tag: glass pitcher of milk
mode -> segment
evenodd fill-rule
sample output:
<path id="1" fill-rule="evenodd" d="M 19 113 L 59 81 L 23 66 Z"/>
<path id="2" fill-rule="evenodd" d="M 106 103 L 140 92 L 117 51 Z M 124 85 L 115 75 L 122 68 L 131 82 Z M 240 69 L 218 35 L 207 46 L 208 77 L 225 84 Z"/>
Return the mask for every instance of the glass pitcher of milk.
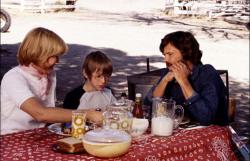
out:
<path id="1" fill-rule="evenodd" d="M 157 97 L 155 98 L 153 98 L 152 113 L 151 128 L 151 132 L 153 135 L 162 136 L 167 136 L 172 135 L 173 131 L 173 129 L 177 128 L 184 116 L 184 110 L 182 106 L 178 105 L 176 105 L 176 103 L 174 100 L 170 99 L 165 99 Z"/>

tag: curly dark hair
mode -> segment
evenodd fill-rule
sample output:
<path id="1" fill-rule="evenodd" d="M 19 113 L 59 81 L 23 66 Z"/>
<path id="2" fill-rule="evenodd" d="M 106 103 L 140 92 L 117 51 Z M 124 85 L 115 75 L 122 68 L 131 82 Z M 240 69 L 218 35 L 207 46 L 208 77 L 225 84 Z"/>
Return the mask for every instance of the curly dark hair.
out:
<path id="1" fill-rule="evenodd" d="M 159 47 L 161 52 L 163 53 L 164 51 L 164 49 L 169 43 L 175 47 L 180 51 L 182 55 L 184 60 L 186 60 L 190 61 L 193 65 L 201 64 L 202 51 L 199 48 L 199 44 L 197 40 L 195 38 L 192 33 L 188 32 L 181 31 L 177 31 L 166 35 L 164 37 L 161 41 L 160 47 Z"/>

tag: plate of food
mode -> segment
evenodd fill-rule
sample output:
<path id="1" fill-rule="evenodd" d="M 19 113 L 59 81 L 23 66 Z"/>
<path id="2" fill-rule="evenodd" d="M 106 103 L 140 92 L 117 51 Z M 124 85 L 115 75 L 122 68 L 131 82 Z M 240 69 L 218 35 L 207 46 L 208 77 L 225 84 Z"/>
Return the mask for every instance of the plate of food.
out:
<path id="1" fill-rule="evenodd" d="M 52 124 L 48 126 L 48 130 L 53 133 L 55 133 L 59 135 L 67 136 L 71 136 L 71 135 L 70 131 L 72 130 L 70 130 L 68 131 L 65 127 L 67 124 L 66 125 L 61 123 L 56 123 Z"/>
<path id="2" fill-rule="evenodd" d="M 181 125 L 185 125 L 189 123 L 190 123 L 190 119 L 188 117 L 184 117 L 181 123 L 179 124 Z"/>
<path id="3" fill-rule="evenodd" d="M 71 126 L 71 122 L 67 123 L 55 123 L 48 126 L 48 130 L 51 132 L 55 133 L 59 135 L 67 136 L 71 136 L 71 130 L 72 130 Z M 95 124 L 88 122 L 86 122 L 85 128 L 85 132 L 92 130 L 98 127 L 95 126 Z"/>

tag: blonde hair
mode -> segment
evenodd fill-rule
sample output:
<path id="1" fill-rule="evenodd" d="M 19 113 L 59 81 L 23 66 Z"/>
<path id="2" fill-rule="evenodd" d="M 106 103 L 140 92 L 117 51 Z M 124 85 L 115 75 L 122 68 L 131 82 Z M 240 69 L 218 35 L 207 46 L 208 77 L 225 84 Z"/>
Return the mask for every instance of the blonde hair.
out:
<path id="1" fill-rule="evenodd" d="M 64 40 L 55 33 L 54 32 L 47 29 L 45 28 L 39 27 L 31 30 L 26 36 L 23 41 L 20 45 L 18 50 L 17 57 L 20 65 L 24 65 L 27 66 L 31 63 L 38 64 L 42 62 L 45 62 L 49 57 L 63 55 L 68 49 L 68 47 Z"/>

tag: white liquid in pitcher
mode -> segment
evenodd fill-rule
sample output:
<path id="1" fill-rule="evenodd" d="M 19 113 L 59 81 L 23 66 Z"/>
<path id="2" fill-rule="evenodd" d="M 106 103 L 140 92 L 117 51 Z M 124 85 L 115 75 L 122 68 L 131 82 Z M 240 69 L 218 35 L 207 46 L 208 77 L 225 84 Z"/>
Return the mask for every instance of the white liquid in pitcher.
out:
<path id="1" fill-rule="evenodd" d="M 163 136 L 167 136 L 171 135 L 173 131 L 173 127 L 174 123 L 172 119 L 170 118 L 168 118 L 164 116 L 159 116 L 161 117 L 156 117 L 152 118 L 152 122 L 151 129 L 153 135 Z"/>

